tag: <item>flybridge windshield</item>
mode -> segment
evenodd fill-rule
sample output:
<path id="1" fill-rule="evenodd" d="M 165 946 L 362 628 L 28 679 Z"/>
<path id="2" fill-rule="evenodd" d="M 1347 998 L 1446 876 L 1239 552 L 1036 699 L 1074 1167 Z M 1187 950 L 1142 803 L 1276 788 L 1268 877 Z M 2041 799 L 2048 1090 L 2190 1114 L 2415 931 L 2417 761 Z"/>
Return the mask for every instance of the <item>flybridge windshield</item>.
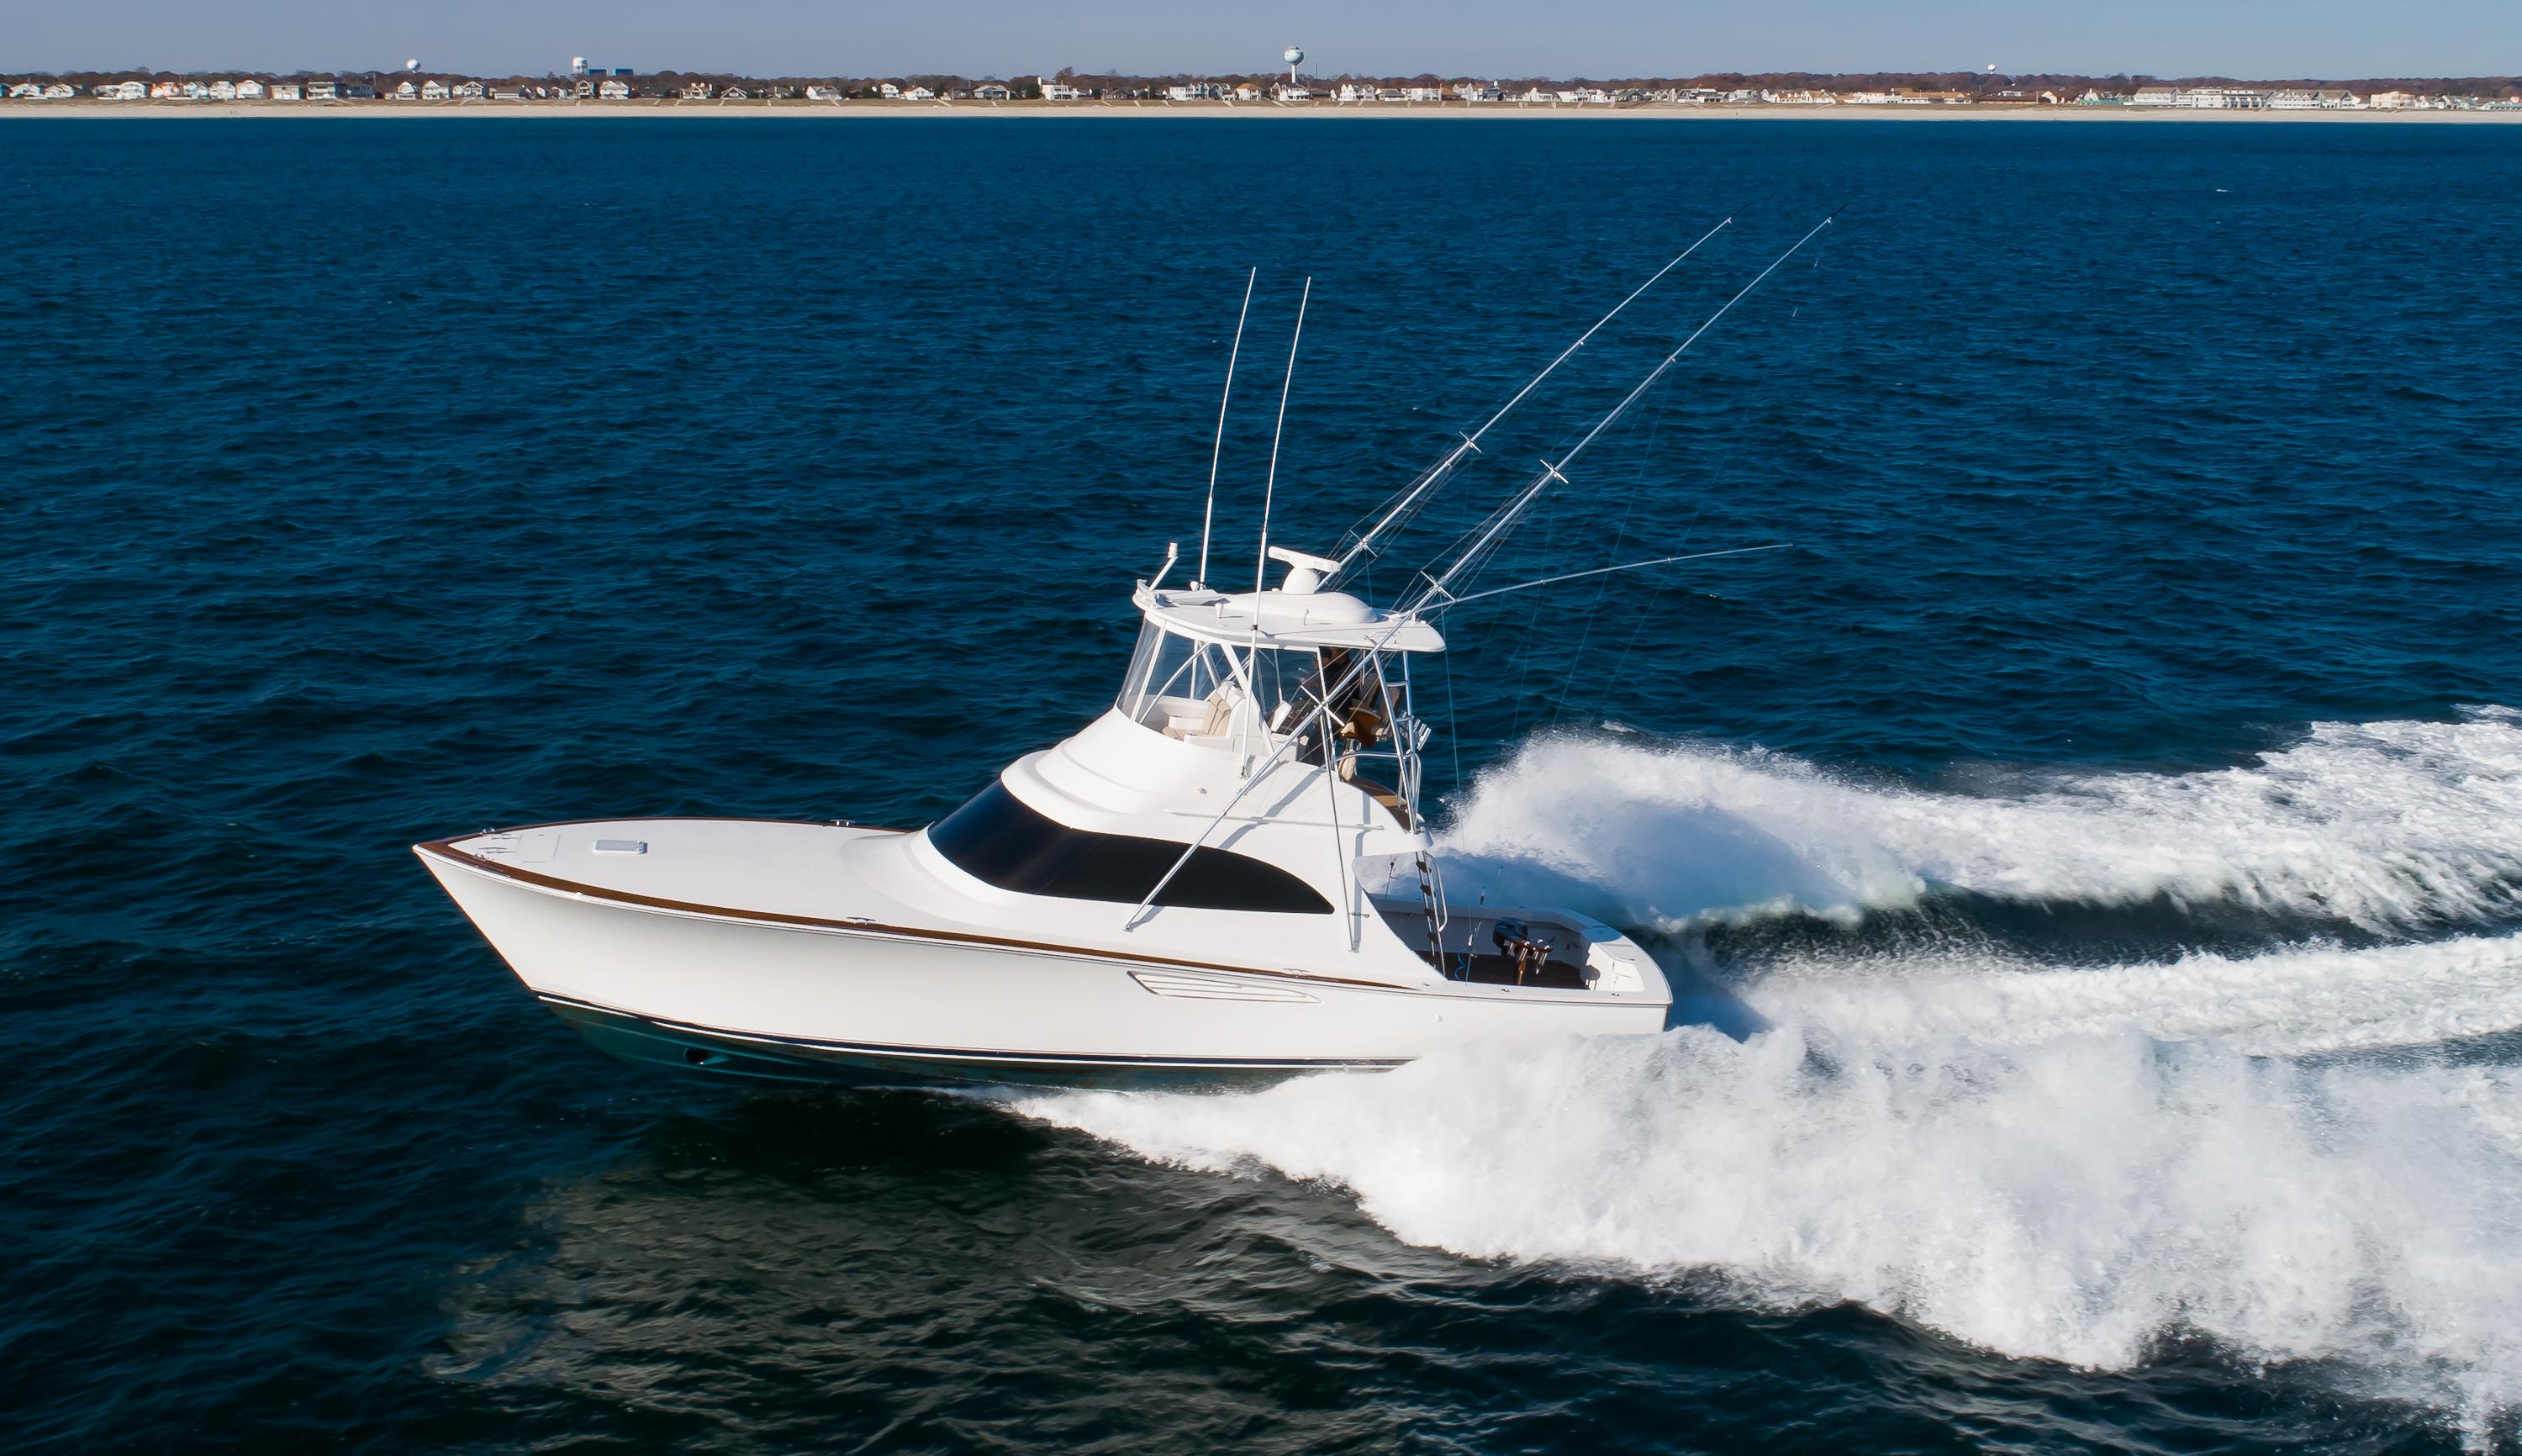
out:
<path id="1" fill-rule="evenodd" d="M 1312 651 L 1256 650 L 1197 640 L 1167 632 L 1152 623 L 1145 625 L 1115 706 L 1134 721 L 1177 737 L 1228 737 L 1251 731 L 1270 722 L 1315 663 Z"/>

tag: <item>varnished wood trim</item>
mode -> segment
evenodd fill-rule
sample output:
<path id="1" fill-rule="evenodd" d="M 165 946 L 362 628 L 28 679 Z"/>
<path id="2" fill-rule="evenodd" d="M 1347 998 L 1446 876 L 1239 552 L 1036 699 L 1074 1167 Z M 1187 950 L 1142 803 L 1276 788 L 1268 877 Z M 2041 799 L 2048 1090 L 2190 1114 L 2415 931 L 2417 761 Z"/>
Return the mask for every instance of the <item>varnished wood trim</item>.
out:
<path id="1" fill-rule="evenodd" d="M 594 824 L 621 824 L 644 822 L 732 822 L 777 824 L 805 828 L 846 827 L 877 833 L 895 834 L 912 832 L 907 829 L 842 821 L 797 821 L 780 818 L 720 815 L 649 815 L 645 816 L 597 818 L 543 822 L 488 829 L 482 833 L 511 834 Z M 447 845 L 453 840 L 429 841 L 433 845 Z M 473 833 L 455 838 L 480 837 Z"/>
<path id="2" fill-rule="evenodd" d="M 455 847 L 449 839 L 414 845 L 416 855 L 436 855 L 462 868 L 575 896 L 665 912 L 832 932 L 888 936 L 976 945 L 1079 958 L 1216 971 L 1346 986 L 1378 991 L 1441 995 L 1434 988 L 1153 956 L 1139 953 L 1073 946 L 853 919 L 834 919 L 685 902 L 591 885 L 490 861 Z M 606 823 L 631 821 L 604 820 L 578 822 Z M 750 821 L 757 822 L 795 822 L 783 821 Z"/>

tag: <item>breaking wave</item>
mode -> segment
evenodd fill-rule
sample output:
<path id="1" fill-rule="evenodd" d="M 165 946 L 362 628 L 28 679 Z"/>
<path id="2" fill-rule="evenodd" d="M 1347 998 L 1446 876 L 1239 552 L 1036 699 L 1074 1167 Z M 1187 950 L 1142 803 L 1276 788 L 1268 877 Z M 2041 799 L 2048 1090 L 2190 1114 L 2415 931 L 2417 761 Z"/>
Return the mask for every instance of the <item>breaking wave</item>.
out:
<path id="1" fill-rule="evenodd" d="M 1912 906 L 1938 884 L 2004 900 L 2129 904 L 2162 898 L 2186 909 L 2216 903 L 2384 931 L 2522 915 L 2522 715 L 2499 707 L 2452 723 L 2325 724 L 2249 766 L 2196 774 L 2059 774 L 2028 778 L 1999 793 L 1939 792 L 1856 782 L 1779 754 L 1715 747 L 1655 747 L 1568 736 L 1539 740 L 1478 780 L 1442 843 L 1454 876 L 1499 893 L 1552 897 L 1627 924 L 1669 928 L 1776 910 L 1837 916 Z"/>

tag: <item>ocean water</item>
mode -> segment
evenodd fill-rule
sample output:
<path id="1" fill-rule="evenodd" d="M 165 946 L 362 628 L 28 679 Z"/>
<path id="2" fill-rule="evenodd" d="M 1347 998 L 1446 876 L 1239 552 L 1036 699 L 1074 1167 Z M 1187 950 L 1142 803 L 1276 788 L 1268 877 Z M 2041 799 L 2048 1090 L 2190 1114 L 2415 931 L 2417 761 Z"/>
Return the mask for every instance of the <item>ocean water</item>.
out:
<path id="1" fill-rule="evenodd" d="M 13 122 L 0 129 L 0 1410 L 16 1449 L 935 1451 L 2512 1450 L 2522 1443 L 2522 135 L 2505 128 L 2174 125 L 331 122 Z M 1618 921 L 1757 1026 L 1478 1055 L 1234 1096 L 796 1094 L 673 1081 L 604 1059 L 534 1006 L 408 856 L 412 841 L 484 825 L 625 813 L 925 822 L 1109 699 L 1132 637 L 1127 587 L 1196 532 L 1216 403 L 1246 267 L 1262 270 L 1223 463 L 1218 559 L 1248 562 L 1297 291 L 1314 280 L 1281 459 L 1274 540 L 1318 549 L 1692 236 L 1736 219 L 1502 430 L 1378 588 L 1512 488 L 1773 254 L 1834 208 L 1840 221 L 1705 342 L 1520 536 L 1494 577 L 1774 540 L 1789 549 L 1506 599 L 1420 685 L 1447 732 L 1430 755 L 1454 883 L 1551 895 Z"/>

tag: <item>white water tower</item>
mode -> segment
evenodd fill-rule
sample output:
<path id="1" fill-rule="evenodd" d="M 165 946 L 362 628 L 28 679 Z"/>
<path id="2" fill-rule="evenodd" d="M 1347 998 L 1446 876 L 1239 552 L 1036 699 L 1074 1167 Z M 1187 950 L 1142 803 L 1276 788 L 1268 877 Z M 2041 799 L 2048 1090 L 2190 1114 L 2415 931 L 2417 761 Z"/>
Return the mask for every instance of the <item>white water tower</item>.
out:
<path id="1" fill-rule="evenodd" d="M 1304 53 L 1301 47 L 1291 46 L 1286 48 L 1283 54 L 1284 60 L 1288 67 L 1288 83 L 1291 87 L 1298 84 L 1296 69 L 1303 59 Z"/>

